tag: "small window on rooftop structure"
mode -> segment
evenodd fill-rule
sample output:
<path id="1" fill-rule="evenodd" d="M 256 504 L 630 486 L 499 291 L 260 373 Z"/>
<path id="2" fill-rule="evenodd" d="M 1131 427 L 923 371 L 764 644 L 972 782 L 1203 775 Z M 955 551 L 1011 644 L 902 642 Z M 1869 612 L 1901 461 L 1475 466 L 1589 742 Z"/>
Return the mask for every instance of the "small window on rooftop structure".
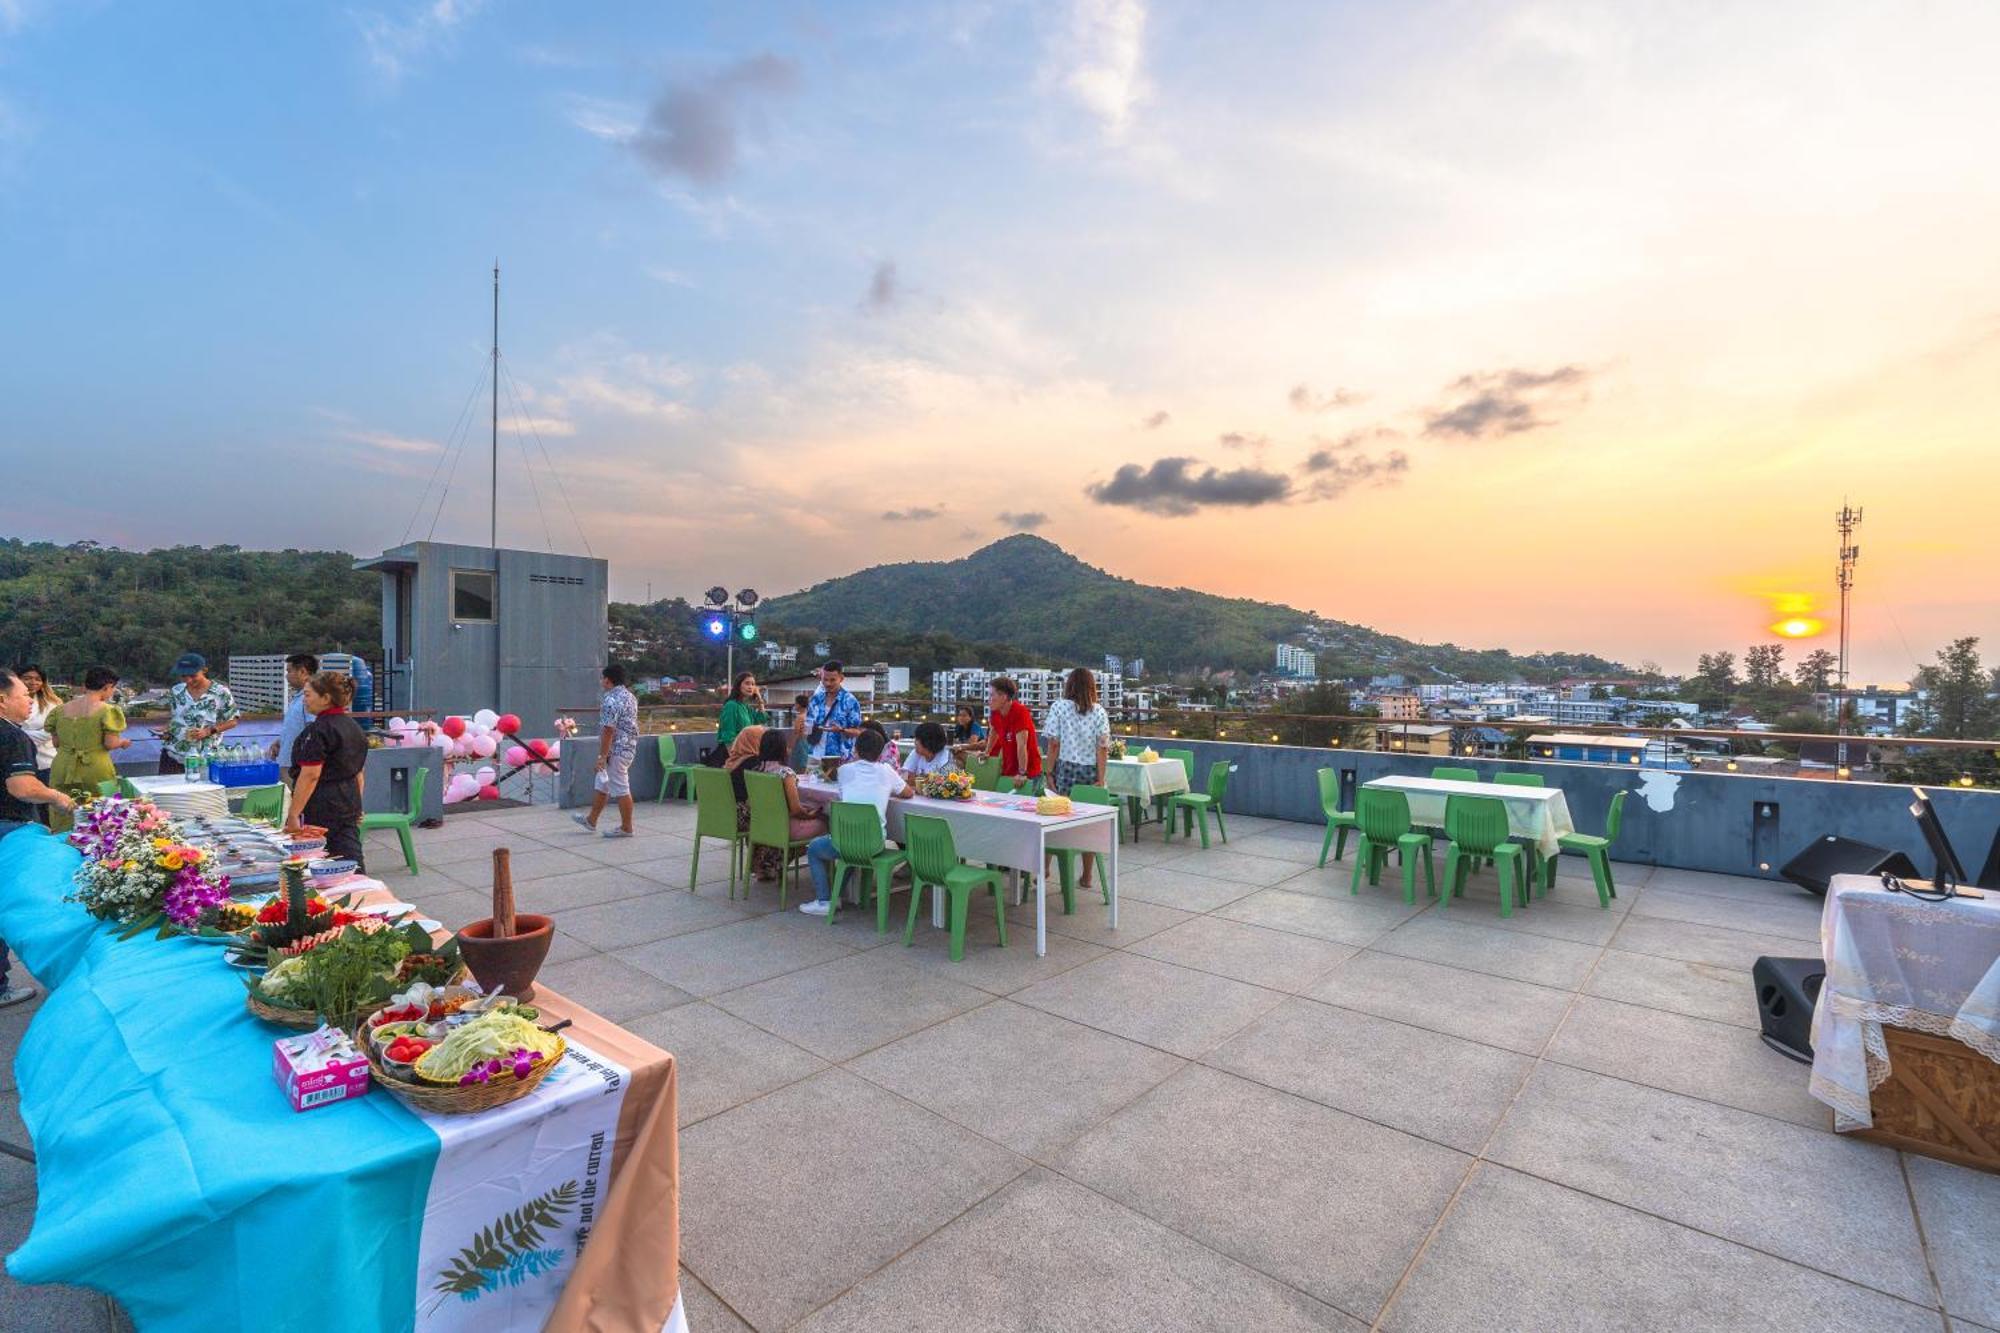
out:
<path id="1" fill-rule="evenodd" d="M 495 575 L 491 572 L 456 570 L 451 572 L 451 594 L 452 620 L 460 622 L 492 622 L 496 617 Z"/>

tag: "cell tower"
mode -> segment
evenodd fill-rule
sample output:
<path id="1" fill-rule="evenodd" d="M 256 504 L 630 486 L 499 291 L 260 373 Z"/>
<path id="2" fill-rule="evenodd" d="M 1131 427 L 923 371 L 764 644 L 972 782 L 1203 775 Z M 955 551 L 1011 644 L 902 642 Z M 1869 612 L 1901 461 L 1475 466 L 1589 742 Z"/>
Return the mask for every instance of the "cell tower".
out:
<path id="1" fill-rule="evenodd" d="M 1848 612 L 1855 568 L 1860 552 L 1853 535 L 1862 522 L 1863 510 L 1844 503 L 1836 518 L 1840 541 L 1836 578 L 1839 592 L 1839 653 L 1836 698 L 1836 732 L 1844 736 L 1847 731 L 1846 703 L 1848 690 L 1850 633 Z M 1843 774 L 1849 769 L 1845 743 L 1839 747 L 1838 766 Z"/>

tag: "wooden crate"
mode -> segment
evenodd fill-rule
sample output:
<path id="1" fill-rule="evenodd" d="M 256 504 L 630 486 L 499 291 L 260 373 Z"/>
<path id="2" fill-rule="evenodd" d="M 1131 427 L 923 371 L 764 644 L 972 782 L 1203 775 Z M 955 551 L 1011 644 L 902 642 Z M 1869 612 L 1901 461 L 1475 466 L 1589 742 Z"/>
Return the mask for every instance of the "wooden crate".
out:
<path id="1" fill-rule="evenodd" d="M 1890 1077 L 1871 1094 L 1872 1129 L 1853 1131 L 1856 1136 L 1918 1154 L 2000 1173 L 2000 1065 L 1959 1041 L 1885 1025 L 1884 1034 L 1891 1067 Z"/>

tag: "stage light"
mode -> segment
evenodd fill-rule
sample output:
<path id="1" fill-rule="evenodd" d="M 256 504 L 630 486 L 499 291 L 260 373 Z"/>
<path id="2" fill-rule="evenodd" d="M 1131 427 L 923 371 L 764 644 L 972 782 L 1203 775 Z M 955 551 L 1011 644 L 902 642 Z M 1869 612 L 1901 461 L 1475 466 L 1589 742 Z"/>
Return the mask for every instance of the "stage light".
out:
<path id="1" fill-rule="evenodd" d="M 759 600 L 759 595 L 754 589 L 745 589 L 737 593 L 736 600 L 739 606 L 747 609 L 756 606 Z"/>
<path id="2" fill-rule="evenodd" d="M 758 634 L 758 628 L 754 622 L 745 620 L 739 627 L 739 635 L 745 642 L 754 642 Z"/>
<path id="3" fill-rule="evenodd" d="M 703 623 L 703 629 L 706 637 L 712 641 L 721 642 L 726 638 L 728 630 L 728 624 L 725 618 L 718 616 L 710 616 Z"/>
<path id="4" fill-rule="evenodd" d="M 727 589 L 718 585 L 710 588 L 705 595 L 706 600 L 709 605 L 720 607 L 727 604 L 729 600 L 729 594 Z"/>

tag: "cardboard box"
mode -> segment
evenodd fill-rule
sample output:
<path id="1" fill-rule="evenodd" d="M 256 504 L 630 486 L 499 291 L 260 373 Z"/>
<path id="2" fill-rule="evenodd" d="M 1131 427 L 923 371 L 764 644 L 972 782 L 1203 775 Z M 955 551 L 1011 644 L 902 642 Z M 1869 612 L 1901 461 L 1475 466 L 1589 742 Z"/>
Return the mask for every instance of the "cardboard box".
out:
<path id="1" fill-rule="evenodd" d="M 295 1112 L 368 1094 L 371 1082 L 367 1060 L 344 1032 L 324 1026 L 313 1032 L 278 1039 L 274 1044 L 274 1075 Z"/>

